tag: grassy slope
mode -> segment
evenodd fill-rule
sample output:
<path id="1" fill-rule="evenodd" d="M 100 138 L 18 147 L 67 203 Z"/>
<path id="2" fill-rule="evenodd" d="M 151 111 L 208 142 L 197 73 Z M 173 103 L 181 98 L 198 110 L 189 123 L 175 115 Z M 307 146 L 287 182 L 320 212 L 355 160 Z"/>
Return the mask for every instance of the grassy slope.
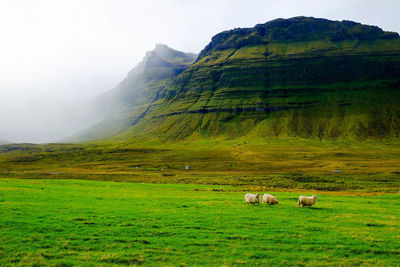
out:
<path id="1" fill-rule="evenodd" d="M 375 139 L 396 138 L 400 136 L 400 39 L 398 34 L 383 31 L 379 28 L 346 21 L 341 22 L 301 17 L 284 20 L 277 20 L 246 29 L 237 29 L 216 34 L 192 65 L 193 55 L 185 54 L 160 45 L 146 56 L 142 63 L 119 86 L 115 91 L 119 101 L 130 108 L 81 134 L 76 140 L 97 140 L 106 138 L 125 139 L 137 138 L 148 141 L 197 140 L 204 138 L 218 138 L 233 139 L 244 137 L 250 140 L 256 137 L 296 137 L 318 139 Z"/>
<path id="2" fill-rule="evenodd" d="M 397 103 L 400 99 L 400 38 L 382 39 L 388 34 L 367 26 L 343 23 L 339 28 L 346 28 L 347 32 L 342 39 L 334 39 L 339 22 L 332 22 L 307 18 L 296 18 L 299 22 L 288 27 L 285 21 L 272 27 L 278 37 L 274 39 L 269 35 L 260 35 L 258 28 L 239 29 L 221 33 L 215 36 L 212 41 L 201 53 L 197 61 L 165 88 L 159 99 L 152 104 L 149 112 L 142 122 L 119 136 L 125 138 L 134 136 L 146 139 L 179 140 L 199 137 L 224 137 L 228 138 L 249 137 L 297 137 L 323 139 L 391 138 L 400 136 L 400 110 Z M 314 34 L 308 31 L 310 26 L 314 27 Z M 286 38 L 286 34 L 300 34 Z"/>
<path id="3" fill-rule="evenodd" d="M 127 76 L 117 87 L 103 95 L 98 97 L 101 102 L 101 108 L 110 110 L 107 117 L 99 123 L 65 140 L 67 142 L 72 142 L 103 139 L 123 132 L 132 127 L 146 111 L 150 103 L 156 98 L 160 90 L 176 76 L 191 65 L 195 58 L 195 54 L 179 52 L 170 48 L 165 45 L 158 44 L 153 50 L 148 52 L 141 62 L 129 72 Z"/>
<path id="4" fill-rule="evenodd" d="M 268 44 L 273 47 L 267 62 L 260 51 L 266 51 L 266 46 L 245 47 L 238 50 L 216 52 L 202 59 L 191 68 L 182 74 L 175 84 L 169 87 L 165 97 L 154 104 L 151 111 L 141 124 L 126 132 L 123 136 L 163 136 L 167 139 L 183 139 L 194 135 L 239 137 L 248 135 L 265 136 L 297 136 L 309 138 L 378 138 L 399 136 L 400 127 L 398 102 L 400 98 L 398 83 L 398 76 L 390 76 L 390 70 L 386 70 L 388 66 L 399 66 L 400 60 L 398 54 L 376 55 L 367 54 L 368 49 L 379 50 L 373 42 L 353 49 L 354 56 L 345 50 L 333 49 L 316 56 L 306 49 L 300 46 L 300 51 L 287 51 L 291 48 L 297 48 L 297 43 L 286 44 L 290 47 L 285 49 L 282 44 Z M 399 41 L 395 40 L 393 45 L 389 45 L 389 50 L 400 45 Z M 345 46 L 345 42 L 336 45 L 331 42 L 331 46 Z M 319 42 L 315 42 L 313 49 L 318 50 Z M 400 72 L 396 69 L 394 73 Z"/>
<path id="5" fill-rule="evenodd" d="M 25 266 L 71 266 L 75 265 L 100 266 L 137 264 L 154 265 L 224 265 L 255 264 L 323 266 L 356 265 L 395 266 L 400 264 L 400 234 L 399 225 L 400 204 L 398 195 L 363 195 L 359 196 L 319 195 L 320 199 L 314 208 L 297 208 L 296 199 L 300 194 L 275 192 L 280 201 L 279 206 L 248 206 L 243 201 L 244 192 L 231 187 L 199 185 L 165 185 L 56 180 L 30 180 L 0 179 L 0 266 L 18 265 Z"/>

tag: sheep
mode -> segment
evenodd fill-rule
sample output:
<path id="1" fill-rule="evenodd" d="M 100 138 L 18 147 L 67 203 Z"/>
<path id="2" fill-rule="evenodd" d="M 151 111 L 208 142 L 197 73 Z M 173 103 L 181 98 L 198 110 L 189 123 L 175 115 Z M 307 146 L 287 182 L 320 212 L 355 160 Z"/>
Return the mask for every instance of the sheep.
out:
<path id="1" fill-rule="evenodd" d="M 278 204 L 278 200 L 275 196 L 268 194 L 264 194 L 262 200 L 263 203 L 267 203 L 272 205 L 274 204 Z"/>
<path id="2" fill-rule="evenodd" d="M 311 196 L 300 196 L 298 200 L 298 206 L 299 208 L 302 204 L 303 208 L 305 206 L 311 206 L 309 207 L 313 206 L 318 198 L 317 196 L 313 195 Z"/>
<path id="3" fill-rule="evenodd" d="M 259 206 L 260 201 L 260 197 L 259 193 L 255 194 L 247 193 L 245 196 L 245 200 L 247 204 L 256 204 L 256 202 Z"/>

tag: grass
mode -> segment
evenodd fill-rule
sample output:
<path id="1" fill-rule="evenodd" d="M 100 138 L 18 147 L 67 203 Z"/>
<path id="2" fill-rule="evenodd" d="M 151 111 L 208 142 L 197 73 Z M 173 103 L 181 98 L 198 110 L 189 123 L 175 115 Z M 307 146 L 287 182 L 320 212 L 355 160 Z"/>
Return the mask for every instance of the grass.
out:
<path id="1" fill-rule="evenodd" d="M 281 200 L 278 206 L 251 206 L 244 204 L 244 193 L 241 188 L 229 186 L 152 184 L 70 180 L 38 180 L 0 179 L 0 266 L 71 266 L 75 265 L 86 266 L 156 265 L 173 266 L 214 265 L 260 265 L 313 266 L 364 265 L 395 266 L 400 264 L 400 231 L 399 227 L 400 199 L 398 194 L 387 194 L 381 195 L 361 194 L 357 196 L 324 194 L 319 194 L 319 200 L 313 208 L 297 208 L 296 200 L 300 193 L 286 192 L 272 192 Z"/>
<path id="2" fill-rule="evenodd" d="M 398 140 L 374 141 L 321 141 L 301 139 L 252 139 L 220 140 L 203 138 L 196 141 L 173 143 L 133 143 L 129 140 L 122 140 L 112 143 L 101 142 L 82 144 L 16 145 L 0 146 L 0 177 L 21 178 L 38 178 L 106 180 L 136 182 L 210 184 L 232 185 L 244 187 L 258 187 L 266 189 L 291 189 L 335 191 L 397 192 L 400 188 L 400 144 Z M 340 173 L 333 173 L 333 170 L 340 170 Z M 190 166 L 190 170 L 185 170 L 185 166 Z"/>

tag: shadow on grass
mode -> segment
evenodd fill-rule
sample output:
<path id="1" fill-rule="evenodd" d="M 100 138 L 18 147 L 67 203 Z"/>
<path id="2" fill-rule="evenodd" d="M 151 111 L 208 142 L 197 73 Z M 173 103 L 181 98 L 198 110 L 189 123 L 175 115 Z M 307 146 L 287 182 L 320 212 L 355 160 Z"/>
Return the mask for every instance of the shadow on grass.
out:
<path id="1" fill-rule="evenodd" d="M 315 210 L 333 210 L 332 208 L 322 207 L 301 207 L 299 209 Z"/>

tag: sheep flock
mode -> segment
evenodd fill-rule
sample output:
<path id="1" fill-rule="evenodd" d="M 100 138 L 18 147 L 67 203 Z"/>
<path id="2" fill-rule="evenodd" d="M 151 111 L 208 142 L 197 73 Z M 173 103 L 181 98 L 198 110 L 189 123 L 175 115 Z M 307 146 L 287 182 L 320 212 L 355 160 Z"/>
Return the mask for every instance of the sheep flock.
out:
<path id="1" fill-rule="evenodd" d="M 298 199 L 298 207 L 303 206 L 301 207 L 306 207 L 306 206 L 310 207 L 314 205 L 318 199 L 318 197 L 314 195 L 310 196 L 300 196 Z M 261 201 L 260 200 L 260 194 L 258 193 L 254 194 L 250 193 L 246 193 L 248 194 L 245 194 L 245 200 L 246 204 L 248 204 L 259 205 Z M 274 196 L 270 194 L 264 194 L 262 198 L 262 203 L 273 205 L 277 204 L 279 203 L 278 199 Z"/>

